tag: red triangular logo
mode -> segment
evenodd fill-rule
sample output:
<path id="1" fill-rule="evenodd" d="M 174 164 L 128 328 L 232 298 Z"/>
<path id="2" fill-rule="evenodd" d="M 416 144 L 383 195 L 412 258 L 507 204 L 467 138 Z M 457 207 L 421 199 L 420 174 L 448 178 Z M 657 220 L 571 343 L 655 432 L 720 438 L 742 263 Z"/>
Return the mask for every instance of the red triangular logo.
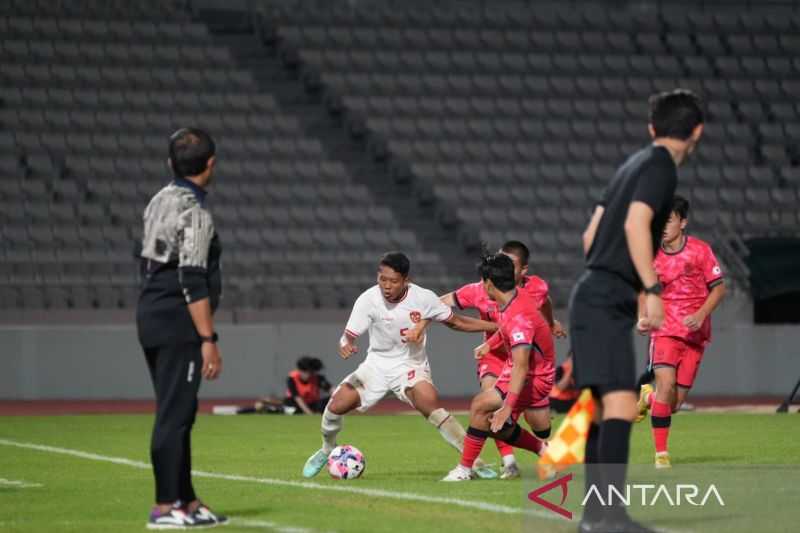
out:
<path id="1" fill-rule="evenodd" d="M 570 473 L 539 488 L 533 491 L 528 494 L 528 499 L 566 518 L 571 520 L 573 516 L 571 512 L 561 506 L 566 500 L 568 493 L 568 483 L 573 479 L 573 474 Z M 543 499 L 539 496 L 558 486 L 562 488 L 562 495 L 561 502 L 557 505 Z"/>

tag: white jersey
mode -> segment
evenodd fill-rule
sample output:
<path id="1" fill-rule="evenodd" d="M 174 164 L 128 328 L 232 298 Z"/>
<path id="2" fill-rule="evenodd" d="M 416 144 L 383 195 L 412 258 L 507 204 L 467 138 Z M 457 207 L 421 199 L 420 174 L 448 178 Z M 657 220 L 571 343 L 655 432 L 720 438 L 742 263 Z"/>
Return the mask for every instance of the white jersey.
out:
<path id="1" fill-rule="evenodd" d="M 442 322 L 448 320 L 453 314 L 452 309 L 441 302 L 434 292 L 410 283 L 405 297 L 397 303 L 388 302 L 384 297 L 379 286 L 375 285 L 361 294 L 355 303 L 346 327 L 346 334 L 357 338 L 365 332 L 369 331 L 369 344 L 367 359 L 377 358 L 396 361 L 422 362 L 427 358 L 425 347 L 427 337 L 420 343 L 408 343 L 405 339 L 405 333 L 423 319 Z"/>

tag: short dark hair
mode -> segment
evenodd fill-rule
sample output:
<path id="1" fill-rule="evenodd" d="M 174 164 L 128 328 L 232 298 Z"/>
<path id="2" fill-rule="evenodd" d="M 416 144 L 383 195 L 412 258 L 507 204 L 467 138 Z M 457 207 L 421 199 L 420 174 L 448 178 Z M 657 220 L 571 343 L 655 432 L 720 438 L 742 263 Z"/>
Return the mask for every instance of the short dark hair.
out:
<path id="1" fill-rule="evenodd" d="M 691 91 L 686 89 L 676 89 L 672 91 L 658 93 L 651 96 L 649 100 L 650 107 L 649 120 L 655 131 L 655 137 L 665 137 L 686 140 L 690 138 L 695 127 L 704 122 L 704 113 L 700 98 Z"/>
<path id="2" fill-rule="evenodd" d="M 324 366 L 321 360 L 317 358 L 308 356 L 303 356 L 298 359 L 296 364 L 297 368 L 302 371 L 319 372 Z"/>
<path id="3" fill-rule="evenodd" d="M 518 257 L 521 261 L 522 265 L 527 265 L 529 261 L 530 252 L 527 246 L 523 243 L 519 241 L 514 240 L 510 240 L 505 243 L 501 248 L 502 252 L 512 254 Z"/>
<path id="4" fill-rule="evenodd" d="M 675 195 L 672 202 L 671 211 L 675 213 L 682 219 L 687 219 L 689 214 L 690 206 L 689 201 L 685 198 L 679 195 Z"/>
<path id="5" fill-rule="evenodd" d="M 513 289 L 516 284 L 514 273 L 514 265 L 512 260 L 506 255 L 499 253 L 497 254 L 486 254 L 482 256 L 479 271 L 482 280 L 491 280 L 495 287 L 502 292 L 507 292 Z"/>
<path id="6" fill-rule="evenodd" d="M 215 153 L 215 143 L 211 136 L 203 130 L 196 128 L 181 128 L 170 136 L 169 155 L 173 171 L 176 177 L 194 176 L 200 174 L 206 170 L 208 161 Z"/>
<path id="7" fill-rule="evenodd" d="M 379 262 L 379 266 L 386 266 L 390 268 L 405 277 L 407 277 L 410 271 L 410 261 L 406 255 L 400 252 L 394 251 L 384 253 Z"/>

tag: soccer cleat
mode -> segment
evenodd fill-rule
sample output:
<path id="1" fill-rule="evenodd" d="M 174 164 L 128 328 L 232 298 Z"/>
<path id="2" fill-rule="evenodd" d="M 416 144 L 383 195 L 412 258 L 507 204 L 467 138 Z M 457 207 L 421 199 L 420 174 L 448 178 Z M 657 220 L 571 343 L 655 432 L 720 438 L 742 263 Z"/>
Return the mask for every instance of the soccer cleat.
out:
<path id="1" fill-rule="evenodd" d="M 655 455 L 655 469 L 668 469 L 672 467 L 671 462 L 669 452 L 657 452 Z"/>
<path id="2" fill-rule="evenodd" d="M 158 507 L 154 507 L 150 515 L 147 525 L 147 529 L 157 530 L 166 529 L 179 529 L 194 528 L 200 526 L 196 522 L 193 517 L 177 507 L 171 508 L 168 512 L 164 513 L 160 512 Z"/>
<path id="3" fill-rule="evenodd" d="M 515 463 L 511 463 L 511 464 L 504 466 L 500 475 L 500 479 L 505 480 L 519 478 L 521 474 L 518 465 Z"/>
<path id="4" fill-rule="evenodd" d="M 311 478 L 315 476 L 327 465 L 328 455 L 322 448 L 310 456 L 304 465 L 302 474 L 306 478 Z"/>
<path id="5" fill-rule="evenodd" d="M 646 384 L 641 386 L 640 392 L 640 396 L 638 401 L 637 406 L 639 412 L 635 420 L 637 423 L 642 421 L 646 416 L 649 408 L 649 404 L 647 400 L 649 400 L 649 396 L 653 393 L 653 388 L 650 384 Z"/>
<path id="6" fill-rule="evenodd" d="M 454 482 L 469 481 L 473 479 L 475 475 L 474 472 L 462 466 L 463 465 L 458 465 L 445 476 L 441 481 L 448 482 Z"/>
<path id="7" fill-rule="evenodd" d="M 201 503 L 190 517 L 197 523 L 212 524 L 218 524 L 220 525 L 227 524 L 229 520 L 227 516 L 215 513 L 207 506 L 205 504 Z"/>
<path id="8" fill-rule="evenodd" d="M 499 478 L 497 472 L 493 470 L 490 466 L 486 464 L 479 458 L 474 462 L 473 467 L 473 471 L 476 476 L 481 479 L 487 480 Z"/>

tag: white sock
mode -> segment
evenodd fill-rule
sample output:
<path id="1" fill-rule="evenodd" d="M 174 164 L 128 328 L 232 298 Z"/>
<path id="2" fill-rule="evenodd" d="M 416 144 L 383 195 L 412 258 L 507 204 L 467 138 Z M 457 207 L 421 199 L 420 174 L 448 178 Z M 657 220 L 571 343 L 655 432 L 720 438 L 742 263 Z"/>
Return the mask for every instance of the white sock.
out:
<path id="1" fill-rule="evenodd" d="M 472 469 L 465 466 L 459 463 L 457 467 L 460 472 L 465 474 L 467 475 L 471 475 L 472 471 Z"/>
<path id="2" fill-rule="evenodd" d="M 516 460 L 514 455 L 512 454 L 508 454 L 510 455 L 503 456 L 502 459 L 504 467 L 508 467 L 516 464 Z"/>
<path id="3" fill-rule="evenodd" d="M 455 418 L 451 416 L 449 412 L 443 408 L 439 408 L 431 413 L 427 420 L 436 427 L 447 443 L 454 447 L 457 451 L 462 452 L 464 440 L 466 433 L 464 429 Z"/>
<path id="4" fill-rule="evenodd" d="M 327 407 L 326 407 L 323 413 L 321 425 L 323 443 L 322 448 L 324 452 L 329 454 L 336 446 L 336 439 L 339 432 L 341 431 L 343 422 L 342 415 L 335 414 L 329 411 Z"/>

